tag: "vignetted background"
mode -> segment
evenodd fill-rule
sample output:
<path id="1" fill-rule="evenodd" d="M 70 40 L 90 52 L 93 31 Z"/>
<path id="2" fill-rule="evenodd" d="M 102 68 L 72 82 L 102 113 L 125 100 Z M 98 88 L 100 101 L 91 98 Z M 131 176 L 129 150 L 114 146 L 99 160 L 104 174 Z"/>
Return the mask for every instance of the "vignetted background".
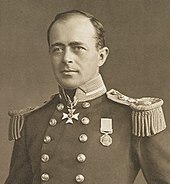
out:
<path id="1" fill-rule="evenodd" d="M 170 0 L 47 0 L 0 0 L 0 99 L 1 106 L 0 115 L 0 156 L 0 183 L 3 183 L 8 173 L 9 165 L 13 143 L 8 141 L 8 125 L 9 119 L 6 111 L 13 109 L 18 109 L 39 104 L 53 94 L 57 92 L 57 84 L 54 78 L 50 64 L 46 39 L 46 29 L 56 13 L 73 9 L 78 9 L 92 13 L 104 24 L 106 29 L 107 43 L 110 49 L 110 54 L 107 62 L 102 69 L 103 76 L 108 89 L 113 88 L 117 89 L 123 93 L 133 97 L 149 96 L 162 97 L 165 102 L 164 107 L 167 123 L 170 119 L 170 115 L 167 110 L 170 109 L 170 86 L 169 82 L 170 76 Z M 141 173 L 136 180 L 135 184 L 146 184 Z"/>

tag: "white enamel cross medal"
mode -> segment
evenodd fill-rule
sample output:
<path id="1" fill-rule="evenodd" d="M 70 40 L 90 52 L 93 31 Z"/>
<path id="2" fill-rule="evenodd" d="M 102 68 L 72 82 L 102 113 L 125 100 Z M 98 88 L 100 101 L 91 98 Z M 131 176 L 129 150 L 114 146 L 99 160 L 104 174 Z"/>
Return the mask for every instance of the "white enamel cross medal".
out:
<path id="1" fill-rule="evenodd" d="M 73 119 L 78 120 L 78 117 L 79 113 L 74 114 L 74 113 L 76 109 L 68 109 L 68 114 L 64 113 L 63 114 L 62 120 L 67 119 L 66 124 L 71 123 L 69 124 L 73 124 Z"/>
<path id="2" fill-rule="evenodd" d="M 113 132 L 112 123 L 112 119 L 108 118 L 101 118 L 101 125 L 100 132 L 104 134 L 104 136 L 103 134 L 100 138 L 100 141 L 103 146 L 110 146 L 112 143 L 112 137 L 108 134 L 112 134 Z"/>

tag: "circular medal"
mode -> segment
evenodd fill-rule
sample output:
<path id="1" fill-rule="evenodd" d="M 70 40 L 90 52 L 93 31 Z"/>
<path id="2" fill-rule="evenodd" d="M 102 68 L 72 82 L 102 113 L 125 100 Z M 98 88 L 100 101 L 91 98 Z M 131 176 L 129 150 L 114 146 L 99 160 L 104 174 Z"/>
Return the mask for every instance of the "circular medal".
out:
<path id="1" fill-rule="evenodd" d="M 103 146 L 110 146 L 112 143 L 112 139 L 110 135 L 106 134 L 105 133 L 102 137 L 101 135 L 100 141 Z"/>

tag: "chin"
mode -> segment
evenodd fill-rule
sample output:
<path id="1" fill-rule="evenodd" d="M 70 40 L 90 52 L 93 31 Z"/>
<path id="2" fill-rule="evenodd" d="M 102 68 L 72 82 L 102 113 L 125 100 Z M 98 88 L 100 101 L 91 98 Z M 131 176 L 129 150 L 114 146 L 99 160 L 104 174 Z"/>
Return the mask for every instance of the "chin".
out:
<path id="1" fill-rule="evenodd" d="M 78 87 L 77 84 L 65 83 L 59 83 L 60 85 L 61 86 L 65 89 L 76 89 Z"/>

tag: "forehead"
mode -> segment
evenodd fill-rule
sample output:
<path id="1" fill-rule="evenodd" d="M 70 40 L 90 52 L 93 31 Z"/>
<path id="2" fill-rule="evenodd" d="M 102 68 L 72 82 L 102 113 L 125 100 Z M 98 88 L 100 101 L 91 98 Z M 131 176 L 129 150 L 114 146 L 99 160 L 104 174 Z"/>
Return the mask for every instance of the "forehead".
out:
<path id="1" fill-rule="evenodd" d="M 64 19 L 56 21 L 53 25 L 50 31 L 50 36 L 49 34 L 50 39 L 50 43 L 58 41 L 66 41 L 64 42 L 71 41 L 80 41 L 89 42 L 87 41 L 95 42 L 95 40 L 96 32 L 94 27 L 88 18 L 84 17 L 80 15 L 73 15 L 75 16 L 68 17 Z"/>

